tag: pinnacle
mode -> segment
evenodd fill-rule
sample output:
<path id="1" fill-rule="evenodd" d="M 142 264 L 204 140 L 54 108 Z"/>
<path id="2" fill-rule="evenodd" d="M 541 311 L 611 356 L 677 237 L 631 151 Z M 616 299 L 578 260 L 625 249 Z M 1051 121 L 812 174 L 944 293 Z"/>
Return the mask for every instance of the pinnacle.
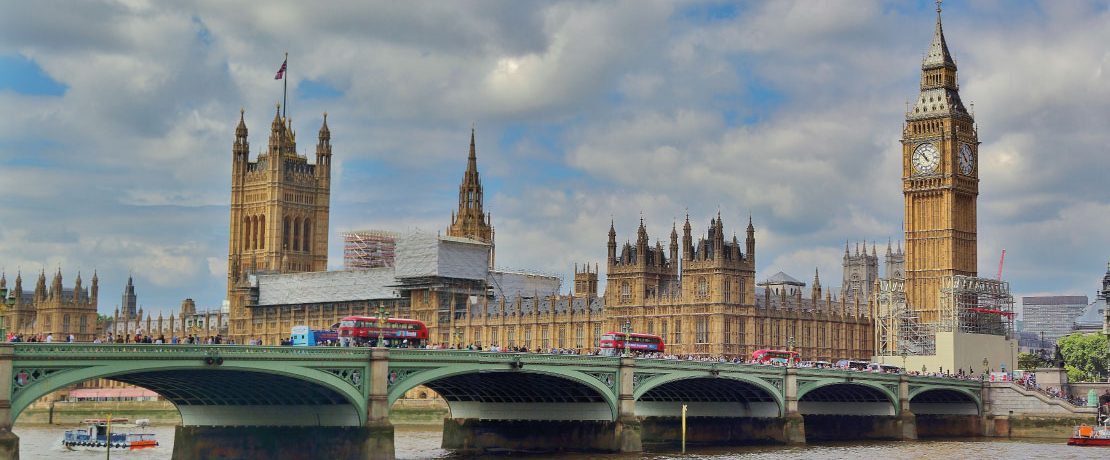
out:
<path id="1" fill-rule="evenodd" d="M 937 67 L 947 65 L 956 66 L 947 47 L 942 28 L 940 3 L 938 1 L 936 25 L 933 38 L 928 52 L 923 62 L 923 68 Z"/>

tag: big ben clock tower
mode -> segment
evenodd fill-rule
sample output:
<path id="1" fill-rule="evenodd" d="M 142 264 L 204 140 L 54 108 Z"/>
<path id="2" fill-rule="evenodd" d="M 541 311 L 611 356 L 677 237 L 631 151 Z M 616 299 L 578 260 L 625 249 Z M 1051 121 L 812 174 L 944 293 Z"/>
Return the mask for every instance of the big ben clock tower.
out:
<path id="1" fill-rule="evenodd" d="M 948 50 L 942 30 L 939 0 L 935 30 L 928 53 L 923 62 L 919 96 L 908 109 L 902 140 L 903 150 L 903 184 L 905 203 L 905 240 L 907 245 L 905 258 L 907 303 L 923 323 L 935 323 L 940 317 L 940 291 L 943 278 L 954 275 L 976 276 L 976 203 L 978 195 L 978 139 L 974 120 L 960 99 L 956 65 Z"/>

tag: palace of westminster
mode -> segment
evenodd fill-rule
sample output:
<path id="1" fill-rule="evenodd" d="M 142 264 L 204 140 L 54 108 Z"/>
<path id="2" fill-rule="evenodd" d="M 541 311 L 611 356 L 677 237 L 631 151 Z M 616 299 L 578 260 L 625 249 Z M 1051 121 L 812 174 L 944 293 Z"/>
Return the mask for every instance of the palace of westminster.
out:
<path id="1" fill-rule="evenodd" d="M 672 227 L 667 242 L 652 239 L 641 218 L 633 240 L 620 245 L 615 221 L 608 230 L 604 292 L 598 292 L 600 266 L 576 265 L 570 294 L 561 293 L 558 277 L 496 269 L 495 234 L 490 214 L 486 213 L 473 132 L 456 206 L 444 233 L 398 235 L 386 261 L 369 268 L 327 271 L 332 156 L 331 135 L 325 114 L 316 139 L 314 164 L 297 152 L 297 137 L 289 120 L 275 113 L 266 147 L 252 162 L 247 128 L 241 112 L 232 147 L 230 217 L 226 310 L 197 314 L 194 305 L 167 320 L 133 311 L 133 287 L 128 283 L 132 304 L 114 317 L 108 330 L 118 333 L 178 334 L 200 325 L 204 335 L 221 334 L 239 344 L 258 339 L 276 345 L 296 324 L 325 329 L 346 315 L 409 317 L 426 322 L 432 343 L 511 347 L 593 349 L 603 333 L 630 326 L 632 331 L 662 336 L 669 354 L 745 357 L 758 348 L 792 348 L 808 359 L 869 358 L 900 337 L 881 337 L 880 285 L 897 286 L 916 321 L 937 321 L 944 277 L 976 275 L 976 204 L 979 184 L 977 127 L 959 97 L 955 65 L 944 38 L 938 9 L 935 33 L 921 69 L 920 94 L 906 115 L 902 137 L 906 248 L 886 246 L 884 279 L 879 277 L 879 252 L 875 245 L 844 249 L 842 286 L 836 295 L 823 287 L 817 272 L 809 286 L 781 272 L 757 284 L 755 226 L 749 217 L 742 242 L 732 235 L 720 213 L 695 228 L 689 217 Z M 34 294 L 23 292 L 19 275 L 12 291 L 0 277 L 0 291 L 7 305 L 3 322 L 14 332 L 93 339 L 96 334 L 97 282 L 95 274 L 89 293 L 78 276 L 73 289 L 63 289 L 60 270 L 49 290 L 41 273 Z"/>

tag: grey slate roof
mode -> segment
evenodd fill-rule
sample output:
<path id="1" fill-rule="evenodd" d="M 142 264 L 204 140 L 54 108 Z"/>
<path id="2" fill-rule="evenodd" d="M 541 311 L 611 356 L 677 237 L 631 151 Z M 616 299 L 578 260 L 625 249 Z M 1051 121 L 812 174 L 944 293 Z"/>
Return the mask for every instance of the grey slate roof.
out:
<path id="1" fill-rule="evenodd" d="M 798 286 L 805 286 L 805 283 L 802 282 L 781 271 L 779 271 L 763 282 L 758 284 L 759 286 L 768 285 L 782 284 Z"/>

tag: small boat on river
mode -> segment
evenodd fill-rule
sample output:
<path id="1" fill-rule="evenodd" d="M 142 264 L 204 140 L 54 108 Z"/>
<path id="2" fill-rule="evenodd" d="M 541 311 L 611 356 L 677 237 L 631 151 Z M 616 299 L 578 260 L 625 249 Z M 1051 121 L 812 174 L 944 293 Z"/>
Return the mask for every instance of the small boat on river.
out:
<path id="1" fill-rule="evenodd" d="M 110 419 L 111 434 L 109 440 L 109 419 L 87 419 L 82 421 L 86 428 L 65 431 L 62 443 L 64 447 L 73 450 L 104 450 L 110 445 L 113 450 L 136 450 L 157 447 L 158 443 L 153 433 L 132 432 L 132 430 L 142 425 L 127 424 L 127 418 Z"/>
<path id="2" fill-rule="evenodd" d="M 1084 446 L 1105 446 L 1110 447 L 1110 406 L 1100 406 L 1100 412 L 1099 416 L 1101 423 L 1097 425 L 1090 425 L 1084 424 L 1077 426 L 1068 441 L 1067 445 Z"/>

